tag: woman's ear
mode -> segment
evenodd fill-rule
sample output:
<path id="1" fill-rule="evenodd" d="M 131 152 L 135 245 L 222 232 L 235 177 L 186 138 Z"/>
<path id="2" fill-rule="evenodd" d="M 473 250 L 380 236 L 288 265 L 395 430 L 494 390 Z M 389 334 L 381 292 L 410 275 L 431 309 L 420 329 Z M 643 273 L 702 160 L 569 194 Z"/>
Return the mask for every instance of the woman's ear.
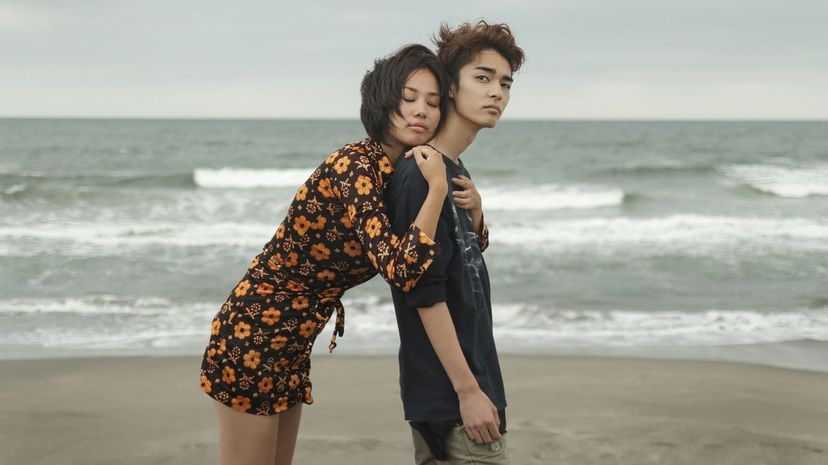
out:
<path id="1" fill-rule="evenodd" d="M 452 83 L 449 88 L 448 96 L 450 99 L 454 99 L 455 97 L 456 89 L 456 85 Z"/>

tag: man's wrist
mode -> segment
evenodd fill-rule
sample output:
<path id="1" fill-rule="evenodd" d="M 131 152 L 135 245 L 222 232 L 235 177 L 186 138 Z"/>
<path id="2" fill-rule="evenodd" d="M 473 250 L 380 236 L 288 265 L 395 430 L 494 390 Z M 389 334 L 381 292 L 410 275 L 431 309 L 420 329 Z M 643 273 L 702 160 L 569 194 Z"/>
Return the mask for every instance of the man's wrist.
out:
<path id="1" fill-rule="evenodd" d="M 472 379 L 471 381 L 459 384 L 460 385 L 455 386 L 455 391 L 459 398 L 460 397 L 474 393 L 480 389 L 478 384 L 477 384 L 476 380 Z"/>

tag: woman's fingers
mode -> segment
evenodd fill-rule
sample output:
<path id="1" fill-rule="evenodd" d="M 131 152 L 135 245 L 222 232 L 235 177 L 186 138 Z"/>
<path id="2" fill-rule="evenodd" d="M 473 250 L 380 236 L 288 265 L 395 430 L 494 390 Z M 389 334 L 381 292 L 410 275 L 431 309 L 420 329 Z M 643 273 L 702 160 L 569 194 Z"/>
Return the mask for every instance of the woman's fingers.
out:
<path id="1" fill-rule="evenodd" d="M 423 151 L 418 147 L 413 147 L 413 148 L 406 152 L 405 154 L 405 158 L 409 158 L 414 157 L 419 154 L 422 159 Z"/>
<path id="2" fill-rule="evenodd" d="M 432 155 L 439 155 L 439 153 L 429 146 L 425 145 L 420 145 L 422 146 L 417 146 L 413 147 L 409 151 L 405 152 L 405 158 L 411 158 L 414 154 L 418 153 L 424 157 L 422 158 L 428 159 Z"/>

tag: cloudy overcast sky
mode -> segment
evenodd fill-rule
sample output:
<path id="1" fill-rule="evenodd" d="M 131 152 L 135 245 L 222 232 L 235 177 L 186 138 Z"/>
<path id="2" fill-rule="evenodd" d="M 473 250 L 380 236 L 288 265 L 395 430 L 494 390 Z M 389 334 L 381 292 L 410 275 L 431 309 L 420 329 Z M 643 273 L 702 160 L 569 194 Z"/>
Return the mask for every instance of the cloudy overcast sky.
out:
<path id="1" fill-rule="evenodd" d="M 360 79 L 373 60 L 411 42 L 427 43 L 440 22 L 452 24 L 479 18 L 509 23 L 529 59 L 517 76 L 506 118 L 695 119 L 828 119 L 828 0 L 694 0 L 438 1 L 399 2 L 370 0 L 357 2 L 310 0 L 300 2 L 270 1 L 96 0 L 0 0 L 0 116 L 29 116 L 357 118 Z"/>

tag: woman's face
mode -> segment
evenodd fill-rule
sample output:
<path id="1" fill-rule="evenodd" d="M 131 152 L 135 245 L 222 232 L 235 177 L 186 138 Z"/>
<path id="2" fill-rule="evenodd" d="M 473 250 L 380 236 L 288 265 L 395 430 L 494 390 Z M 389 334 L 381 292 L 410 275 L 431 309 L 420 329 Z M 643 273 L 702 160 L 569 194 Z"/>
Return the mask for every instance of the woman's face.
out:
<path id="1" fill-rule="evenodd" d="M 392 114 L 389 141 L 396 150 L 401 151 L 403 147 L 421 145 L 432 139 L 440 120 L 440 92 L 438 82 L 435 76 L 428 69 L 420 69 L 411 74 L 403 88 L 399 109 L 401 115 Z"/>

